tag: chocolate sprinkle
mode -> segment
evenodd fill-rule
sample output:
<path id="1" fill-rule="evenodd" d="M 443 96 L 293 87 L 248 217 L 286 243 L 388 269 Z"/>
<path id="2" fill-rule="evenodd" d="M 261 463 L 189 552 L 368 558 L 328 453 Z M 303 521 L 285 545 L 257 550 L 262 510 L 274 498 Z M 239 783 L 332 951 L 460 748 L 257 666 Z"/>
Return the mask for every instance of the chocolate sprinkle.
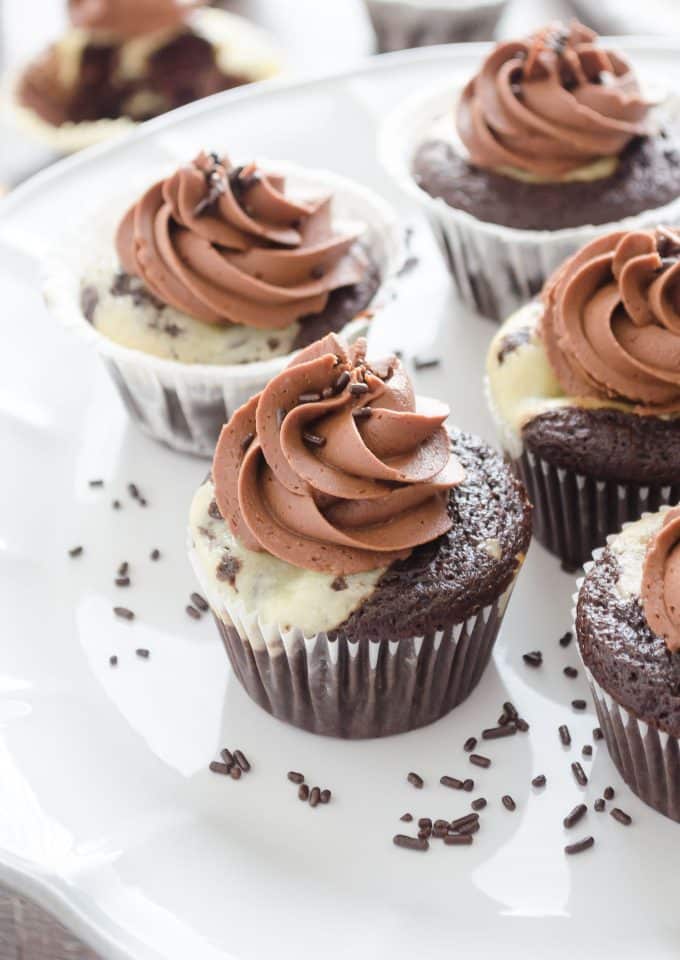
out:
<path id="1" fill-rule="evenodd" d="M 129 564 L 127 561 L 123 561 L 119 566 L 117 570 L 117 574 L 119 577 L 123 577 L 127 575 L 129 571 Z"/>
<path id="2" fill-rule="evenodd" d="M 120 576 L 115 578 L 114 582 L 116 586 L 121 587 L 126 587 L 130 585 L 131 581 L 129 576 Z"/>
<path id="3" fill-rule="evenodd" d="M 84 548 L 80 545 L 72 547 L 68 551 L 68 555 L 73 558 L 80 556 L 84 552 Z"/>
<path id="4" fill-rule="evenodd" d="M 303 439 L 308 445 L 316 447 L 323 447 L 326 443 L 326 439 L 321 436 L 307 432 L 302 432 Z"/>
<path id="5" fill-rule="evenodd" d="M 569 678 L 576 678 L 578 675 L 578 670 L 572 666 L 566 666 L 563 671 L 564 675 Z"/>
<path id="6" fill-rule="evenodd" d="M 159 550 L 155 548 L 156 549 L 153 549 L 150 555 L 150 559 L 155 562 L 159 559 L 161 555 Z"/>
<path id="7" fill-rule="evenodd" d="M 343 371 L 339 376 L 333 386 L 333 388 L 336 394 L 342 392 L 350 381 L 351 377 L 348 371 Z"/>
<path id="8" fill-rule="evenodd" d="M 507 737 L 516 734 L 517 728 L 513 722 L 508 721 L 506 724 L 492 728 L 488 728 L 482 731 L 482 739 L 487 740 L 497 739 Z"/>
<path id="9" fill-rule="evenodd" d="M 478 811 L 484 809 L 487 805 L 487 801 L 483 796 L 472 801 L 471 806 L 474 811 Z"/>
<path id="10" fill-rule="evenodd" d="M 88 481 L 89 487 L 94 488 L 102 488 L 104 485 L 104 479 L 92 479 Z"/>
<path id="11" fill-rule="evenodd" d="M 433 824 L 431 818 L 423 817 L 418 820 L 417 824 L 420 829 L 431 829 Z"/>
<path id="12" fill-rule="evenodd" d="M 509 795 L 505 795 L 501 798 L 503 805 L 507 810 L 511 812 L 516 810 L 516 804 L 513 798 Z"/>
<path id="13" fill-rule="evenodd" d="M 475 785 L 474 780 L 468 778 L 463 781 L 462 789 L 467 792 L 472 792 Z"/>
<path id="14" fill-rule="evenodd" d="M 423 838 L 415 838 L 400 834 L 398 834 L 393 837 L 393 842 L 396 846 L 413 850 L 425 851 L 429 849 L 429 844 L 427 839 Z"/>
<path id="15" fill-rule="evenodd" d="M 134 619 L 135 615 L 133 611 L 129 609 L 124 607 L 117 606 L 112 609 L 114 613 L 117 617 L 130 621 Z"/>
<path id="16" fill-rule="evenodd" d="M 626 813 L 619 808 L 615 808 L 610 811 L 610 815 L 616 820 L 623 825 L 627 826 L 631 824 L 632 820 L 631 816 Z"/>
<path id="17" fill-rule="evenodd" d="M 518 732 L 526 732 L 530 729 L 530 725 L 526 720 L 522 718 L 518 718 L 515 723 L 516 728 Z"/>
<path id="18" fill-rule="evenodd" d="M 118 662 L 118 657 L 115 655 L 113 655 L 109 657 L 109 664 L 112 666 L 117 666 Z"/>
<path id="19" fill-rule="evenodd" d="M 349 390 L 350 394 L 354 396 L 360 396 L 368 392 L 369 392 L 369 387 L 366 383 L 356 382 L 350 385 Z"/>
<path id="20" fill-rule="evenodd" d="M 566 724 L 564 724 L 559 726 L 558 730 L 561 743 L 565 746 L 569 746 L 571 743 L 571 737 L 569 729 Z"/>
<path id="21" fill-rule="evenodd" d="M 236 762 L 243 772 L 247 772 L 251 770 L 251 765 L 244 754 L 240 749 L 235 750 L 233 755 Z"/>
<path id="22" fill-rule="evenodd" d="M 445 775 L 440 778 L 440 784 L 453 789 L 463 789 L 463 781 L 454 777 Z"/>
<path id="23" fill-rule="evenodd" d="M 460 845 L 471 845 L 473 842 L 473 836 L 469 834 L 463 834 L 459 833 L 457 834 L 449 834 L 443 838 L 444 844 L 457 846 Z"/>
<path id="24" fill-rule="evenodd" d="M 573 762 L 571 765 L 572 772 L 577 783 L 581 786 L 586 786 L 588 782 L 588 779 L 583 768 L 579 762 Z"/>
<path id="25" fill-rule="evenodd" d="M 563 824 L 565 828 L 570 829 L 581 820 L 587 811 L 587 806 L 584 804 L 577 804 L 563 820 Z"/>
<path id="26" fill-rule="evenodd" d="M 437 367 L 441 364 L 441 359 L 437 357 L 424 358 L 414 357 L 413 364 L 415 369 L 420 370 Z"/>
<path id="27" fill-rule="evenodd" d="M 200 620 L 201 616 L 200 612 L 193 606 L 189 604 L 184 608 L 188 616 L 195 620 Z"/>
<path id="28" fill-rule="evenodd" d="M 543 661 L 542 652 L 537 650 L 538 651 L 533 651 L 523 654 L 523 659 L 526 664 L 534 668 L 537 668 L 541 666 Z"/>
<path id="29" fill-rule="evenodd" d="M 217 761 L 211 761 L 209 765 L 209 771 L 220 774 L 225 775 L 229 774 L 230 770 L 229 766 L 227 764 Z"/>
<path id="30" fill-rule="evenodd" d="M 115 498 L 112 502 L 112 508 L 116 510 L 118 510 L 121 508 L 121 504 L 120 500 L 116 499 Z"/>
<path id="31" fill-rule="evenodd" d="M 308 801 L 310 792 L 309 788 L 306 783 L 302 783 L 299 787 L 298 792 L 298 797 L 301 801 L 306 802 Z"/>
<path id="32" fill-rule="evenodd" d="M 605 800 L 611 800 L 614 798 L 615 794 L 614 788 L 612 786 L 608 786 L 604 789 L 603 794 Z"/>
<path id="33" fill-rule="evenodd" d="M 574 855 L 582 852 L 594 846 L 595 841 L 591 835 L 577 842 L 565 846 L 564 851 L 567 855 Z"/>
<path id="34" fill-rule="evenodd" d="M 359 407 L 352 410 L 352 415 L 354 419 L 359 420 L 371 418 L 373 411 L 371 407 L 366 406 L 364 407 Z"/>
<path id="35" fill-rule="evenodd" d="M 232 752 L 228 748 L 224 748 L 219 752 L 224 762 L 230 767 L 234 764 L 234 758 Z"/>
<path id="36" fill-rule="evenodd" d="M 602 731 L 599 727 L 595 727 L 592 732 L 594 740 L 599 741 L 603 739 L 604 735 Z"/>
<path id="37" fill-rule="evenodd" d="M 450 829 L 455 832 L 468 827 L 479 823 L 479 816 L 477 812 L 473 813 L 467 814 L 451 821 L 450 825 Z"/>
<path id="38" fill-rule="evenodd" d="M 605 809 L 605 802 L 603 798 L 600 797 L 595 800 L 594 805 L 595 811 L 599 812 L 603 812 Z"/>
<path id="39" fill-rule="evenodd" d="M 477 754 L 471 754 L 469 758 L 470 762 L 474 765 L 484 768 L 488 768 L 491 764 L 491 760 L 487 757 Z"/>
<path id="40" fill-rule="evenodd" d="M 237 780 L 241 778 L 242 774 L 242 769 L 237 765 L 235 764 L 230 767 L 229 771 L 229 775 L 230 775 L 232 779 Z"/>
<path id="41" fill-rule="evenodd" d="M 134 499 L 139 499 L 140 495 L 138 487 L 135 483 L 129 483 L 127 487 L 130 497 Z"/>
<path id="42" fill-rule="evenodd" d="M 585 700 L 581 699 L 576 699 L 571 702 L 573 709 L 578 710 L 584 710 L 587 708 L 587 704 Z"/>
<path id="43" fill-rule="evenodd" d="M 327 804 L 330 802 L 332 795 L 330 789 L 326 788 L 320 791 L 320 802 L 323 804 Z"/>
<path id="44" fill-rule="evenodd" d="M 202 595 L 194 591 L 190 596 L 190 598 L 195 607 L 197 607 L 200 611 L 205 612 L 209 609 L 209 605 Z"/>
<path id="45" fill-rule="evenodd" d="M 571 631 L 567 631 L 559 640 L 559 644 L 565 649 L 571 642 L 573 638 L 573 635 Z"/>
<path id="46" fill-rule="evenodd" d="M 533 778 L 531 782 L 532 786 L 537 788 L 541 788 L 545 786 L 547 782 L 546 775 L 540 774 Z"/>
<path id="47" fill-rule="evenodd" d="M 477 738 L 470 736 L 465 742 L 463 746 L 464 751 L 468 752 L 472 752 L 475 748 L 477 744 Z"/>
<path id="48" fill-rule="evenodd" d="M 403 822 L 412 822 L 413 820 L 413 816 L 410 812 L 406 812 L 399 818 Z"/>
<path id="49" fill-rule="evenodd" d="M 582 747 L 582 755 L 585 757 L 592 757 L 593 751 L 593 746 L 587 744 Z"/>
<path id="50" fill-rule="evenodd" d="M 414 772 L 409 772 L 407 777 L 407 781 L 420 790 L 423 786 L 424 782 L 421 776 Z"/>
<path id="51" fill-rule="evenodd" d="M 302 773 L 294 771 L 289 771 L 287 775 L 288 780 L 295 784 L 300 784 L 304 782 L 304 776 Z"/>
<path id="52" fill-rule="evenodd" d="M 318 786 L 314 786 L 311 790 L 309 798 L 309 803 L 312 808 L 316 807 L 320 800 L 320 789 Z"/>
<path id="53" fill-rule="evenodd" d="M 150 655 L 150 651 L 146 648 L 138 648 L 134 651 L 138 657 L 144 659 L 148 659 Z"/>

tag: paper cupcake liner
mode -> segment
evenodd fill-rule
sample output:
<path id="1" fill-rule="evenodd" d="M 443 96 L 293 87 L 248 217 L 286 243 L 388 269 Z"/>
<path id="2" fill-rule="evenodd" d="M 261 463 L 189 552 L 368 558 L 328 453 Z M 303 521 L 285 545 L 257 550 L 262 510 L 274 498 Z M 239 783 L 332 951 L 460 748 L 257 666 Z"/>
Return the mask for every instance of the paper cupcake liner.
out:
<path id="1" fill-rule="evenodd" d="M 533 521 L 535 538 L 569 566 L 579 567 L 589 559 L 594 549 L 604 545 L 609 534 L 616 532 L 627 522 L 639 519 L 643 513 L 656 511 L 660 506 L 677 502 L 680 498 L 680 480 L 673 485 L 624 483 L 599 479 L 560 467 L 556 467 L 525 448 L 520 457 L 510 457 L 513 470 L 526 486 L 530 501 L 534 504 Z"/>
<path id="2" fill-rule="evenodd" d="M 476 3 L 426 2 L 410 2 L 406 0 L 364 0 L 376 35 L 377 49 L 381 53 L 436 44 L 489 39 L 506 5 L 508 0 L 480 0 Z"/>
<path id="3" fill-rule="evenodd" d="M 488 663 L 517 576 L 501 596 L 465 620 L 429 634 L 403 640 L 354 640 L 342 634 L 331 640 L 325 631 L 306 637 L 299 628 L 262 623 L 256 613 L 250 612 L 237 600 L 227 602 L 222 595 L 217 595 L 194 550 L 190 547 L 190 558 L 203 592 L 209 602 L 235 674 L 250 697 L 275 718 L 316 734 L 352 739 L 381 737 L 404 732 L 435 722 L 468 697 L 478 683 Z"/>
<path id="4" fill-rule="evenodd" d="M 263 388 L 290 361 L 292 354 L 250 363 L 225 365 L 213 364 L 189 364 L 158 357 L 117 343 L 102 334 L 84 317 L 80 302 L 83 265 L 92 255 L 82 247 L 82 237 L 111 236 L 110 251 L 107 238 L 106 247 L 114 271 L 113 246 L 114 223 L 106 223 L 105 231 L 99 219 L 93 217 L 59 245 L 58 251 L 46 262 L 44 290 L 46 302 L 54 317 L 71 332 L 93 346 L 104 362 L 131 418 L 146 434 L 178 451 L 207 457 L 212 456 L 220 429 L 234 410 Z M 286 175 L 294 187 L 324 188 L 333 191 L 336 215 L 340 218 L 361 219 L 366 225 L 366 243 L 381 272 L 381 285 L 370 305 L 377 308 L 384 296 L 385 287 L 396 275 L 403 257 L 402 238 L 398 223 L 389 206 L 379 197 L 364 187 L 331 173 L 304 169 L 277 163 L 276 169 Z M 361 315 L 344 327 L 341 333 L 351 342 L 368 331 L 368 318 Z M 149 176 L 144 186 L 153 180 Z M 126 207 L 121 205 L 120 216 Z"/>
<path id="5" fill-rule="evenodd" d="M 579 654 L 592 694 L 600 727 L 611 758 L 624 781 L 638 797 L 650 806 L 671 819 L 680 822 L 680 741 L 640 719 L 631 711 L 620 704 L 599 684 L 583 660 L 579 643 L 577 643 Z M 579 579 L 573 600 L 574 628 L 576 637 L 576 607 L 583 579 Z M 601 548 L 592 554 L 595 561 L 602 553 Z M 592 561 L 585 566 L 586 573 L 594 566 Z"/>
<path id="6" fill-rule="evenodd" d="M 191 14 L 190 22 L 199 33 L 215 45 L 223 69 L 248 77 L 251 83 L 275 76 L 281 69 L 281 57 L 273 41 L 266 32 L 244 18 L 222 10 L 202 9 Z M 139 125 L 137 121 L 127 117 L 53 125 L 44 120 L 33 110 L 23 105 L 16 95 L 22 71 L 18 70 L 3 81 L 2 112 L 7 114 L 12 122 L 28 136 L 58 153 L 69 154 L 129 133 Z"/>
<path id="7" fill-rule="evenodd" d="M 417 200 L 428 220 L 462 300 L 474 310 L 499 322 L 539 292 L 547 278 L 566 258 L 594 238 L 615 229 L 631 229 L 677 222 L 680 218 L 680 197 L 667 204 L 615 222 L 554 230 L 524 230 L 502 226 L 480 220 L 466 212 L 451 207 L 442 199 L 434 198 L 416 184 L 411 171 L 412 159 L 417 147 L 435 134 L 437 125 L 446 116 L 453 136 L 453 113 L 459 93 L 448 86 L 410 98 L 387 117 L 379 133 L 378 150 L 382 164 L 404 193 Z M 680 100 L 675 99 L 665 107 L 669 116 L 677 117 L 680 112 Z"/>

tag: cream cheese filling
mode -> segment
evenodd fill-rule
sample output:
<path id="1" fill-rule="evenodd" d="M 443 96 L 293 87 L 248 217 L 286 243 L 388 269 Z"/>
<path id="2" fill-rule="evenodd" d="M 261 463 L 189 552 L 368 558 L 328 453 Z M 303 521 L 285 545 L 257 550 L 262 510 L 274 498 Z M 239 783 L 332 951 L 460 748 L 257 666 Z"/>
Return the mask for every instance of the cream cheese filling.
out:
<path id="1" fill-rule="evenodd" d="M 297 627 L 308 637 L 337 628 L 370 597 L 386 568 L 345 576 L 339 580 L 335 575 L 298 568 L 267 553 L 248 550 L 235 538 L 224 520 L 210 516 L 209 508 L 214 496 L 214 484 L 207 480 L 194 495 L 190 512 L 190 534 L 202 584 L 215 613 L 224 620 L 232 617 L 235 612 L 257 613 L 261 624 L 277 625 L 286 631 Z M 218 570 L 225 561 L 232 561 L 232 568 L 236 570 L 233 583 L 227 578 L 220 578 Z"/>
<path id="2" fill-rule="evenodd" d="M 662 525 L 666 512 L 672 507 L 664 506 L 656 513 L 644 515 L 641 519 L 625 525 L 621 531 L 608 539 L 608 548 L 618 561 L 620 572 L 615 588 L 618 595 L 624 600 L 641 596 L 643 570 L 648 543 Z"/>

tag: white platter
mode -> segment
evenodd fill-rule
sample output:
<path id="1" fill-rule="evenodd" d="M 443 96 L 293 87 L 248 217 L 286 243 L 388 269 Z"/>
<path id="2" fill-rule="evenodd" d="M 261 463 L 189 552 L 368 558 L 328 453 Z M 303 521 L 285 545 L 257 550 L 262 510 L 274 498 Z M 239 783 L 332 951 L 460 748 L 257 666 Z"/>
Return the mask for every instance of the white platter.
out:
<path id="1" fill-rule="evenodd" d="M 556 642 L 568 626 L 572 580 L 542 548 L 533 545 L 491 665 L 473 699 L 431 728 L 386 741 L 355 743 L 322 740 L 280 725 L 250 703 L 230 673 L 215 629 L 207 617 L 195 623 L 183 611 L 194 584 L 184 547 L 187 505 L 206 465 L 158 447 L 131 428 L 108 380 L 85 349 L 54 327 L 40 299 L 39 259 L 71 223 L 151 162 L 188 158 L 202 144 L 329 168 L 361 180 L 398 205 L 418 259 L 373 329 L 374 346 L 446 357 L 442 367 L 416 373 L 419 391 L 448 399 L 456 422 L 493 439 L 482 399 L 481 374 L 492 325 L 461 312 L 424 222 L 392 192 L 373 156 L 377 120 L 400 98 L 450 72 L 453 81 L 472 70 L 482 46 L 396 54 L 350 74 L 288 87 L 269 86 L 215 98 L 148 125 L 129 140 L 70 160 L 36 177 L 0 204 L 0 296 L 4 334 L 0 362 L 0 602 L 3 613 L 0 664 L 0 877 L 53 911 L 106 957 L 142 960 L 286 960 L 299 957 L 432 958 L 677 958 L 680 929 L 676 898 L 679 827 L 644 808 L 619 781 L 603 747 L 596 746 L 585 791 L 575 785 L 569 765 L 592 738 L 593 713 L 574 715 L 569 702 L 587 694 L 583 677 L 569 681 L 561 672 L 577 655 Z M 438 785 L 443 774 L 473 776 L 489 804 L 473 848 L 434 847 L 424 856 L 392 846 L 402 812 L 450 818 L 468 811 L 470 796 Z M 595 834 L 597 847 L 579 857 L 565 858 L 562 818 L 583 797 L 589 804 L 610 781 L 635 824 L 627 829 L 592 808 L 574 835 Z M 470 767 L 461 743 L 495 721 L 509 697 L 532 724 L 530 734 L 484 745 L 494 764 L 487 772 Z M 671 86 L 680 72 L 679 50 L 628 39 L 624 44 L 643 72 L 658 66 Z M 253 772 L 237 784 L 209 773 L 206 767 L 222 745 L 241 746 L 253 762 Z M 335 792 L 332 805 L 314 810 L 298 802 L 284 774 L 293 767 Z M 134 585 L 125 593 L 113 586 L 115 567 L 130 560 Z M 122 601 L 138 612 L 134 624 L 115 620 L 110 609 Z M 544 667 L 533 671 L 522 663 L 522 653 L 538 648 L 544 651 Z M 128 481 L 139 483 L 150 505 L 143 510 L 126 495 Z M 560 746 L 556 727 L 567 721 L 574 737 L 571 751 Z M 404 780 L 412 768 L 426 777 L 426 789 L 417 791 Z M 504 792 L 516 797 L 517 811 L 509 814 L 499 803 Z M 529 780 L 542 771 L 548 788 L 534 791 Z M 81 542 L 83 556 L 70 560 L 66 550 Z M 148 662 L 133 655 L 138 646 L 152 650 Z M 155 546 L 164 554 L 155 565 L 147 557 Z M 104 478 L 104 489 L 90 489 L 89 478 Z M 120 655 L 117 670 L 107 664 L 111 653 Z"/>

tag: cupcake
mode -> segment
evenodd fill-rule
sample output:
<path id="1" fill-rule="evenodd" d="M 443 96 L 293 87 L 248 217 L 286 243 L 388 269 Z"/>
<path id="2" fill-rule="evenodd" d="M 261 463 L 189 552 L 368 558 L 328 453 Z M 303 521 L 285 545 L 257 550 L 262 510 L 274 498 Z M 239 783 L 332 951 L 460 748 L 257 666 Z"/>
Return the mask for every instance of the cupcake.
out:
<path id="1" fill-rule="evenodd" d="M 273 75 L 279 68 L 278 55 L 266 34 L 240 17 L 213 9 L 201 9 L 202 0 L 68 0 L 70 26 L 64 36 L 24 69 L 14 86 L 13 103 L 16 120 L 30 132 L 61 152 L 71 152 L 130 129 L 134 124 L 206 96 Z"/>
<path id="2" fill-rule="evenodd" d="M 556 23 L 523 40 L 500 42 L 485 59 L 479 72 L 459 92 L 448 87 L 409 100 L 386 121 L 379 144 L 383 161 L 402 186 L 423 205 L 464 302 L 497 321 L 538 292 L 551 272 L 563 259 L 595 236 L 612 230 L 617 222 L 629 229 L 680 219 L 680 163 L 678 100 L 669 98 L 655 105 L 645 97 L 631 65 L 620 53 L 600 47 L 593 32 L 575 21 L 568 29 Z"/>
<path id="3" fill-rule="evenodd" d="M 380 53 L 436 44 L 489 39 L 506 5 L 507 0 L 365 0 L 367 10 L 376 35 L 376 46 Z"/>
<path id="4" fill-rule="evenodd" d="M 366 331 L 377 291 L 396 268 L 400 252 L 398 229 L 390 211 L 378 197 L 352 182 L 330 174 L 290 167 L 268 168 L 254 163 L 234 166 L 224 157 L 200 152 L 194 161 L 139 191 L 129 209 L 112 204 L 120 223 L 90 222 L 78 230 L 73 252 L 61 252 L 48 264 L 47 302 L 68 326 L 93 341 L 108 366 L 132 418 L 149 434 L 179 450 L 211 456 L 220 430 L 232 412 L 285 366 L 288 356 L 329 332 L 343 332 L 351 339 Z M 88 237 L 88 251 L 83 253 L 83 236 Z"/>
<path id="5" fill-rule="evenodd" d="M 529 303 L 506 322 L 492 341 L 487 361 L 488 397 L 501 434 L 502 444 L 515 472 L 525 481 L 534 507 L 534 530 L 538 539 L 569 566 L 577 567 L 625 522 L 680 498 L 680 230 L 661 227 L 647 230 L 621 230 L 593 240 L 559 267 L 545 286 L 541 299 Z"/>
<path id="6" fill-rule="evenodd" d="M 396 356 L 369 362 L 363 338 L 351 347 L 332 334 L 310 346 L 235 414 L 220 434 L 210 476 L 195 493 L 190 514 L 191 558 L 199 581 L 211 607 L 235 673 L 250 697 L 277 718 L 316 733 L 349 738 L 377 737 L 411 730 L 440 718 L 469 695 L 485 669 L 530 538 L 530 509 L 525 492 L 498 455 L 474 436 L 444 428 L 449 409 L 442 403 L 415 397 L 409 377 Z"/>
<path id="7" fill-rule="evenodd" d="M 680 507 L 666 507 L 625 526 L 621 532 L 610 537 L 605 548 L 597 552 L 580 585 L 576 607 L 576 630 L 580 651 L 594 697 L 599 720 L 611 757 L 626 782 L 643 801 L 672 819 L 680 822 Z"/>

